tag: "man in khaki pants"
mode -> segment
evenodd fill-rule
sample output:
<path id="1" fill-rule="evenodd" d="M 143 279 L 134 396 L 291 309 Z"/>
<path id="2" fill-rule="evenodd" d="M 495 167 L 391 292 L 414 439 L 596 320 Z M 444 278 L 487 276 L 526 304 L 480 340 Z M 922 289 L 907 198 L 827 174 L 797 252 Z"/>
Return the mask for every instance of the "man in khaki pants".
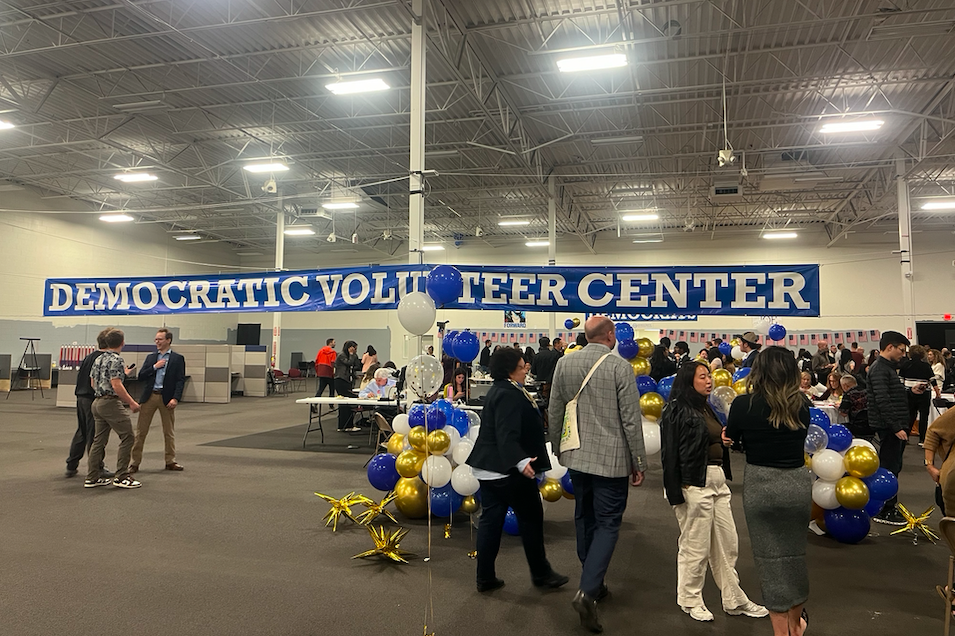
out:
<path id="1" fill-rule="evenodd" d="M 130 468 L 131 473 L 137 472 L 142 459 L 144 445 L 154 414 L 159 412 L 163 428 L 166 470 L 182 471 L 184 467 L 176 462 L 174 427 L 175 421 L 174 412 L 182 396 L 186 373 L 185 361 L 183 356 L 171 350 L 173 335 L 167 328 L 160 328 L 154 340 L 158 351 L 149 355 L 138 375 L 138 379 L 145 384 L 142 397 Z"/>

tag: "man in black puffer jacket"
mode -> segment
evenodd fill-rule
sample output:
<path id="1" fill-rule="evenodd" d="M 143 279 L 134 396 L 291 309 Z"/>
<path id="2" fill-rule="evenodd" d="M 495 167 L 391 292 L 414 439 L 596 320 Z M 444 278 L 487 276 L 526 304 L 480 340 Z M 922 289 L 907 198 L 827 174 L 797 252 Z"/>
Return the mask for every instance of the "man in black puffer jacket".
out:
<path id="1" fill-rule="evenodd" d="M 907 389 L 898 375 L 899 362 L 904 357 L 910 341 L 903 334 L 893 331 L 883 332 L 880 342 L 880 355 L 869 369 L 867 391 L 869 424 L 880 439 L 880 465 L 898 477 L 903 465 L 903 456 L 912 422 L 909 413 L 907 391 L 920 395 L 925 389 L 921 385 Z M 879 514 L 873 518 L 877 522 L 892 525 L 905 526 L 905 520 L 896 509 L 897 496 L 888 500 Z"/>

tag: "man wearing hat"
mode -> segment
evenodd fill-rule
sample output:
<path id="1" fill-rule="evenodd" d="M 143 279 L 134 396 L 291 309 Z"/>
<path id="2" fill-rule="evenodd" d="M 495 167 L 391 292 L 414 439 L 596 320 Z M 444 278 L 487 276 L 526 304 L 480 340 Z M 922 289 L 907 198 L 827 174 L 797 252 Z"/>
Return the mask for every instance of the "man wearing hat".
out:
<path id="1" fill-rule="evenodd" d="M 752 366 L 761 346 L 757 341 L 758 338 L 754 332 L 750 331 L 745 333 L 741 336 L 740 350 L 745 354 L 739 368 L 747 368 Z"/>

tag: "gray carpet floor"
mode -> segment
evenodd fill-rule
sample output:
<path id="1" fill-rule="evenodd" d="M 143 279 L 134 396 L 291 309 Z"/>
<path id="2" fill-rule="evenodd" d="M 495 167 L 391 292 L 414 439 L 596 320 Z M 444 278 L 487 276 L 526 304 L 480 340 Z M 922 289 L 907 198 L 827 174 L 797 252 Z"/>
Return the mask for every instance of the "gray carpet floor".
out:
<path id="1" fill-rule="evenodd" d="M 180 473 L 163 471 L 161 428 L 157 417 L 146 446 L 139 490 L 83 489 L 82 476 L 63 478 L 64 462 L 76 422 L 72 410 L 54 408 L 54 397 L 32 402 L 28 393 L 14 393 L 0 408 L 0 635 L 123 634 L 128 636 L 191 635 L 421 634 L 426 610 L 433 600 L 434 618 L 427 627 L 438 635 L 583 634 L 569 603 L 580 571 L 575 554 L 571 501 L 550 504 L 545 512 L 548 555 L 555 568 L 572 577 L 566 589 L 544 594 L 532 587 L 518 538 L 505 537 L 497 568 L 507 587 L 484 597 L 473 588 L 472 534 L 466 516 L 455 517 L 449 540 L 438 521 L 431 532 L 431 564 L 419 558 L 428 553 L 428 527 L 422 520 L 404 523 L 411 531 L 401 546 L 420 556 L 407 566 L 349 558 L 372 545 L 366 531 L 347 522 L 334 534 L 321 523 L 327 507 L 313 492 L 341 495 L 353 490 L 373 495 L 362 468 L 368 453 L 319 453 L 285 448 L 300 443 L 308 413 L 290 397 L 240 398 L 228 405 L 183 404 L 177 412 L 178 459 L 186 468 Z M 873 524 L 872 535 L 858 546 L 843 546 L 825 537 L 810 537 L 811 626 L 807 634 L 854 635 L 941 634 L 943 606 L 933 589 L 946 578 L 947 547 L 890 535 L 886 527 Z M 600 612 L 607 634 L 769 635 L 770 622 L 723 615 L 717 587 L 708 580 L 704 598 L 717 618 L 711 625 L 692 622 L 675 604 L 676 521 L 663 496 L 658 457 L 644 487 L 632 490 L 622 533 L 607 581 L 614 595 Z M 913 444 L 902 480 L 902 501 L 919 513 L 932 503 L 932 488 Z M 742 478 L 733 487 L 741 555 L 738 567 L 743 588 L 757 601 L 760 594 L 741 505 Z M 118 441 L 114 436 L 107 450 L 107 465 L 113 465 Z M 734 455 L 734 465 L 741 474 L 744 458 Z"/>

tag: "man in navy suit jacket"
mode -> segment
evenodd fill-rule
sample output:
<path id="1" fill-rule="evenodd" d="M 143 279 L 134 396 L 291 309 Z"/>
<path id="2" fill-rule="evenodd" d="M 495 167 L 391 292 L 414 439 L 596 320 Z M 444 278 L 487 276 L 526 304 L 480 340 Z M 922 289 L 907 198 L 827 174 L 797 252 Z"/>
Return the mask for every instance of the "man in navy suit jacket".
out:
<path id="1" fill-rule="evenodd" d="M 171 350 L 173 335 L 168 329 L 162 328 L 157 331 L 155 342 L 158 351 L 149 355 L 138 375 L 138 379 L 145 384 L 140 402 L 141 406 L 131 457 L 130 473 L 137 472 L 142 459 L 144 445 L 154 414 L 159 411 L 164 435 L 165 457 L 165 466 L 167 470 L 180 471 L 184 468 L 176 462 L 174 426 L 175 421 L 174 412 L 182 397 L 186 374 L 185 360 L 183 356 Z"/>

